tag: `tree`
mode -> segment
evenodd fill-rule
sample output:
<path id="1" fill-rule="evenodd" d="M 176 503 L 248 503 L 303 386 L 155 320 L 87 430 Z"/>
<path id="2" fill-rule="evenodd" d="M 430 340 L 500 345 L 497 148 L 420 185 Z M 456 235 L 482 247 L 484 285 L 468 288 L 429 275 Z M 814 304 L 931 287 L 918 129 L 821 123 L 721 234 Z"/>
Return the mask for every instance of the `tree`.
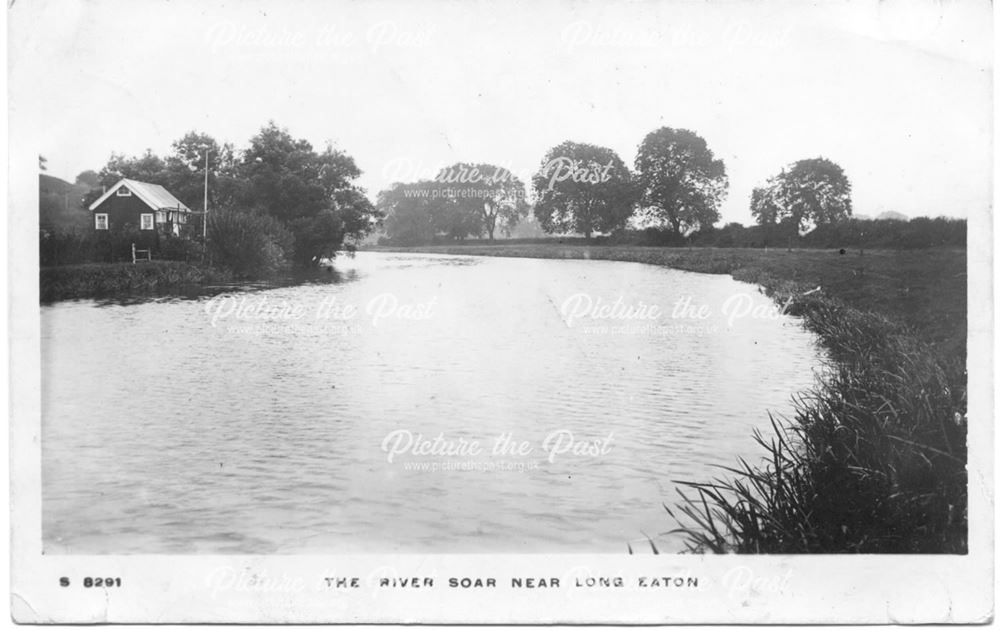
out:
<path id="1" fill-rule="evenodd" d="M 245 200 L 255 208 L 282 221 L 293 233 L 295 240 L 294 260 L 300 264 L 313 265 L 330 256 L 341 246 L 345 236 L 352 235 L 359 238 L 373 229 L 379 218 L 378 211 L 354 182 L 361 174 L 352 157 L 330 146 L 318 154 L 307 140 L 293 138 L 286 129 L 279 128 L 272 120 L 251 140 L 242 160 L 235 168 L 237 174 L 246 181 Z"/>
<path id="2" fill-rule="evenodd" d="M 84 186 L 90 189 L 100 188 L 100 178 L 97 172 L 93 170 L 86 170 L 77 175 L 75 182 L 79 185 Z"/>
<path id="3" fill-rule="evenodd" d="M 122 154 L 113 153 L 106 164 L 99 173 L 101 185 L 108 188 L 117 183 L 120 179 L 125 178 L 163 185 L 169 184 L 166 162 L 148 148 L 142 156 L 128 157 Z"/>
<path id="4" fill-rule="evenodd" d="M 38 158 L 39 162 L 39 170 L 45 172 L 43 171 L 47 171 L 47 158 L 40 154 L 39 154 Z"/>
<path id="5" fill-rule="evenodd" d="M 472 235 L 480 235 L 483 231 L 483 220 L 481 214 L 459 204 L 455 191 L 442 182 L 425 180 L 407 184 L 397 183 L 378 194 L 378 208 L 385 217 L 386 236 L 400 244 L 418 244 L 431 242 L 439 238 L 450 240 L 462 240 Z"/>
<path id="6" fill-rule="evenodd" d="M 544 157 L 541 167 L 532 180 L 536 201 L 534 215 L 547 233 L 571 231 L 583 233 L 588 241 L 594 231 L 607 232 L 623 227 L 633 211 L 635 196 L 631 173 L 614 151 L 604 147 L 567 141 L 551 149 Z"/>
<path id="7" fill-rule="evenodd" d="M 454 202 L 457 212 L 475 215 L 475 220 L 465 217 L 459 220 L 463 224 L 480 224 L 482 230 L 486 232 L 490 241 L 494 240 L 497 227 L 506 235 L 528 214 L 528 205 L 525 201 L 525 185 L 507 169 L 489 164 L 478 164 L 458 163 L 439 171 L 435 181 L 440 185 L 439 190 Z M 479 235 L 480 230 L 474 230 Z"/>
<path id="8" fill-rule="evenodd" d="M 273 216 L 289 220 L 306 216 L 313 216 L 328 208 L 333 196 L 338 190 L 349 187 L 352 180 L 361 175 L 352 158 L 329 148 L 323 155 L 317 154 L 309 142 L 302 139 L 296 140 L 287 131 L 270 122 L 252 139 L 243 159 L 241 172 L 250 185 L 250 196 L 254 203 Z"/>
<path id="9" fill-rule="evenodd" d="M 206 150 L 208 161 L 208 203 L 210 209 L 243 205 L 244 200 L 232 191 L 238 189 L 236 167 L 237 162 L 234 147 L 228 143 L 221 144 L 208 134 L 195 131 L 190 131 L 171 145 L 172 153 L 165 159 L 166 181 L 163 185 L 188 206 L 192 208 L 204 209 L 206 163 Z"/>
<path id="10" fill-rule="evenodd" d="M 220 144 L 211 136 L 201 132 L 191 131 L 171 144 L 173 152 L 168 161 L 179 164 L 189 171 L 204 173 L 205 163 L 205 151 L 208 150 L 208 166 L 210 173 L 218 173 L 228 175 L 233 175 L 236 164 L 234 148 L 230 143 Z"/>
<path id="11" fill-rule="evenodd" d="M 648 134 L 641 143 L 635 162 L 636 174 L 641 196 L 640 203 L 646 216 L 662 225 L 668 225 L 678 234 L 714 225 L 719 219 L 719 206 L 727 194 L 728 180 L 722 159 L 716 159 L 703 138 L 689 130 L 664 127 Z"/>
<path id="12" fill-rule="evenodd" d="M 769 178 L 765 186 L 754 189 L 751 199 L 751 212 L 760 225 L 787 223 L 800 233 L 814 226 L 836 222 L 851 216 L 852 211 L 850 182 L 841 167 L 828 159 L 821 157 L 797 161 L 776 176 Z"/>
<path id="13" fill-rule="evenodd" d="M 340 190 L 334 193 L 333 210 L 343 220 L 344 237 L 359 241 L 369 234 L 381 223 L 383 216 L 376 206 L 372 203 L 360 188 L 353 187 Z"/>
<path id="14" fill-rule="evenodd" d="M 436 212 L 433 208 L 441 200 L 432 200 L 429 195 L 436 187 L 436 183 L 425 181 L 407 184 L 396 183 L 390 189 L 381 191 L 378 195 L 377 204 L 378 209 L 385 217 L 384 225 L 388 238 L 397 243 L 405 245 L 413 245 L 431 242 L 437 234 Z"/>

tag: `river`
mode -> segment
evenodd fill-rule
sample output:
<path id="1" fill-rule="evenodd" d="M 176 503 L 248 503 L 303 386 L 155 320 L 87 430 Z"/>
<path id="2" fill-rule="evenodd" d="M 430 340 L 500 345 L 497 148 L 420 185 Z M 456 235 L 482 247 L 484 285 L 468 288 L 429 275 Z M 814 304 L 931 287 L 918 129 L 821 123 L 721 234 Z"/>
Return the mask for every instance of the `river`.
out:
<path id="1" fill-rule="evenodd" d="M 668 553 L 683 547 L 663 506 L 677 503 L 675 480 L 708 481 L 741 456 L 755 462 L 763 452 L 752 441 L 753 428 L 769 430 L 768 413 L 790 414 L 792 395 L 812 386 L 821 358 L 814 337 L 750 286 L 725 276 L 697 274 L 633 263 L 578 260 L 538 260 L 410 254 L 363 253 L 336 261 L 336 280 L 186 299 L 152 299 L 128 303 L 62 302 L 41 307 L 42 363 L 43 540 L 45 553 L 611 552 L 648 550 L 647 536 Z"/>

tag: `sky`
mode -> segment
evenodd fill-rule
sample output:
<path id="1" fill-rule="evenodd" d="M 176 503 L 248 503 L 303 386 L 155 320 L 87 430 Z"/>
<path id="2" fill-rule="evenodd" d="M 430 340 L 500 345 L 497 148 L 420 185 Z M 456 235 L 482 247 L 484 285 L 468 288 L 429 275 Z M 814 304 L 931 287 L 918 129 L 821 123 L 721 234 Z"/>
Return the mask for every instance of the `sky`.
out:
<path id="1" fill-rule="evenodd" d="M 966 216 L 990 207 L 992 166 L 992 15 L 989 3 L 977 0 L 673 1 L 496 0 L 214 2 L 183 0 L 39 0 L 15 3 L 9 14 L 9 103 L 12 124 L 27 125 L 17 133 L 24 155 L 44 154 L 50 174 L 72 181 L 84 169 L 100 170 L 112 152 L 134 155 L 149 149 L 162 155 L 187 131 L 198 130 L 241 147 L 270 119 L 320 148 L 329 143 L 353 156 L 363 173 L 360 182 L 372 197 L 393 182 L 432 178 L 440 168 L 459 161 L 496 163 L 528 181 L 548 149 L 568 139 L 611 147 L 631 166 L 644 135 L 662 126 L 694 130 L 725 163 L 731 187 L 721 209 L 722 221 L 752 222 L 749 205 L 751 190 L 795 160 L 822 156 L 841 164 L 851 181 L 855 213 L 873 216 L 889 210 L 912 216 Z"/>

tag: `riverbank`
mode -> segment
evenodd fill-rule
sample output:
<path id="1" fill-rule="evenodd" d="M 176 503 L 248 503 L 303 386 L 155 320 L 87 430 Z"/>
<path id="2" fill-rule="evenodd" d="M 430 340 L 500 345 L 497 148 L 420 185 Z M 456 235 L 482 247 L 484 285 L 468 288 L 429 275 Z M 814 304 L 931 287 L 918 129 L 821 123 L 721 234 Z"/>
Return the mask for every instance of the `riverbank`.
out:
<path id="1" fill-rule="evenodd" d="M 174 261 L 148 261 L 135 264 L 129 262 L 117 263 L 94 263 L 45 267 L 40 268 L 40 302 L 45 303 L 71 299 L 122 297 L 128 296 L 182 294 L 212 284 L 232 282 L 232 275 L 222 270 Z"/>
<path id="2" fill-rule="evenodd" d="M 382 251 L 548 258 L 581 258 L 638 262 L 697 272 L 730 274 L 737 280 L 756 283 L 782 304 L 791 296 L 790 308 L 820 339 L 834 363 L 825 382 L 797 397 L 795 418 L 773 422 L 774 433 L 758 436 L 764 461 L 738 463 L 717 481 L 681 480 L 692 490 L 671 513 L 694 551 L 765 553 L 963 553 L 967 550 L 965 389 L 966 319 L 966 255 L 965 250 L 855 251 L 670 248 L 501 243 L 410 248 L 374 248 Z"/>
<path id="3" fill-rule="evenodd" d="M 819 287 L 822 295 L 859 310 L 874 312 L 913 329 L 917 336 L 935 348 L 939 356 L 959 355 L 964 362 L 966 334 L 966 251 L 961 249 L 889 250 L 866 250 L 862 256 L 854 249 L 841 256 L 837 250 L 704 248 L 695 247 L 673 248 L 631 246 L 604 246 L 562 245 L 553 243 L 508 245 L 498 242 L 494 244 L 431 246 L 408 248 L 374 247 L 365 251 L 416 252 L 459 255 L 614 260 L 659 265 L 693 272 L 732 275 L 735 279 L 760 285 L 780 299 Z"/>

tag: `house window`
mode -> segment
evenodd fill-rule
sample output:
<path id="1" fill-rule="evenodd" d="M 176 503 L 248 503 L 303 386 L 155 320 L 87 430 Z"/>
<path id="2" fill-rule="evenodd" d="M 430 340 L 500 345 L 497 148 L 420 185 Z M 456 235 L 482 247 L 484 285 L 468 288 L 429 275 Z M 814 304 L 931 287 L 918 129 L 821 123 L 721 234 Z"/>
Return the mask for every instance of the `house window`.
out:
<path id="1" fill-rule="evenodd" d="M 116 195 L 125 197 L 132 196 L 132 193 L 127 187 L 123 186 L 116 190 Z"/>
<path id="2" fill-rule="evenodd" d="M 140 215 L 140 230 L 153 230 L 154 228 L 153 213 L 144 213 Z"/>
<path id="3" fill-rule="evenodd" d="M 100 230 L 108 230 L 108 214 L 104 213 L 96 213 L 95 216 L 95 229 Z"/>

